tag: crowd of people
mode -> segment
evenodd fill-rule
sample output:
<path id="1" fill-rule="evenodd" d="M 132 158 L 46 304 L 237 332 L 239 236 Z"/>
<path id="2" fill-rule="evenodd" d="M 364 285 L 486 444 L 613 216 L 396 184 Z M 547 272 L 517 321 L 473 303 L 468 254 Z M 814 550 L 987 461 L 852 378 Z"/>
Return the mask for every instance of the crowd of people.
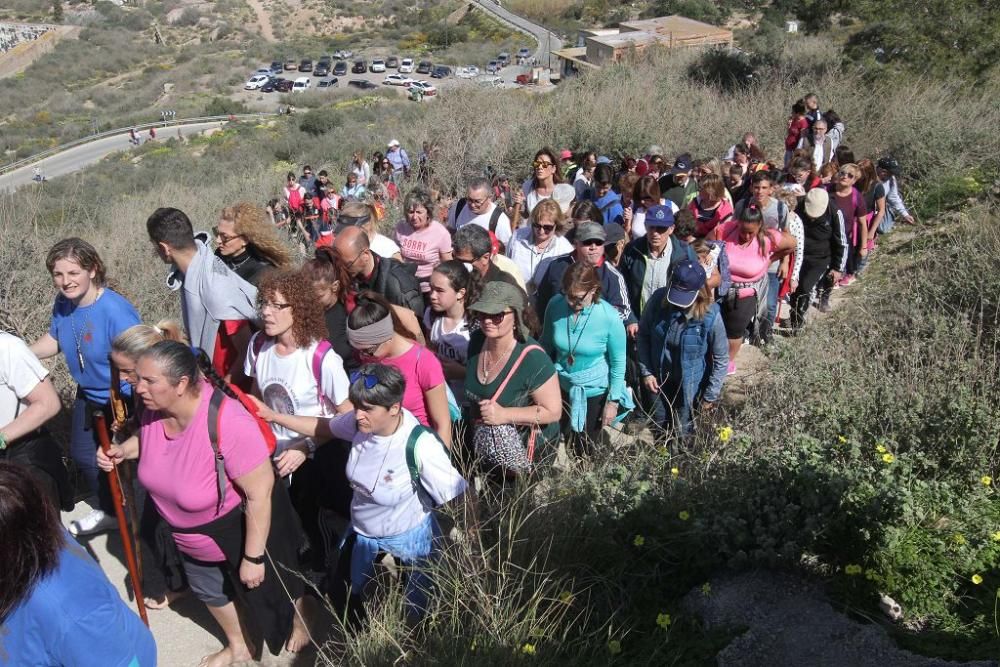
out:
<path id="1" fill-rule="evenodd" d="M 19 24 L 12 24 L 0 23 L 0 54 L 10 51 L 17 46 L 22 43 L 36 40 L 51 28 L 44 26 L 39 26 Z"/>
<path id="2" fill-rule="evenodd" d="M 456 199 L 433 179 L 433 150 L 426 144 L 414 164 L 397 140 L 369 161 L 358 150 L 336 185 L 328 170 L 289 173 L 282 194 L 263 207 L 242 202 L 222 209 L 210 233 L 199 233 L 183 210 L 159 208 L 147 220 L 148 239 L 169 270 L 168 285 L 179 292 L 182 323 L 147 324 L 109 277 L 97 249 L 77 237 L 56 242 L 45 261 L 57 292 L 49 332 L 30 344 L 0 333 L 0 449 L 27 467 L 50 506 L 64 508 L 73 496 L 46 423 L 60 408 L 42 359 L 62 355 L 77 386 L 68 451 L 94 495 L 92 512 L 68 526 L 79 537 L 114 528 L 106 480 L 99 470 L 134 466 L 145 497 L 139 536 L 148 555 L 143 581 L 149 608 L 162 608 L 187 591 L 206 604 L 227 638 L 225 647 L 202 664 L 224 665 L 257 656 L 262 648 L 297 651 L 306 645 L 307 592 L 292 571 L 305 572 L 354 624 L 365 623 L 364 596 L 381 553 L 406 566 L 407 615 L 419 621 L 435 588 L 425 567 L 443 540 L 438 511 L 445 504 L 459 506 L 474 530 L 477 501 L 501 502 L 509 485 L 545 474 L 563 442 L 569 460 L 600 456 L 606 426 L 652 425 L 664 440 L 682 444 L 718 404 L 744 344 L 766 345 L 803 327 L 811 307 L 828 311 L 831 292 L 861 278 L 880 237 L 898 221 L 913 223 L 899 193 L 900 165 L 890 156 L 857 159 L 845 142 L 846 124 L 810 94 L 792 106 L 783 154 L 773 159 L 749 132 L 722 157 L 665 156 L 660 147 L 612 160 L 594 150 L 538 149 L 520 186 L 501 173 L 471 178 Z M 94 413 L 113 421 L 116 441 L 106 453 L 96 449 Z M 310 246 L 310 258 L 298 267 L 283 229 Z M 386 219 L 398 200 L 401 219 Z"/>

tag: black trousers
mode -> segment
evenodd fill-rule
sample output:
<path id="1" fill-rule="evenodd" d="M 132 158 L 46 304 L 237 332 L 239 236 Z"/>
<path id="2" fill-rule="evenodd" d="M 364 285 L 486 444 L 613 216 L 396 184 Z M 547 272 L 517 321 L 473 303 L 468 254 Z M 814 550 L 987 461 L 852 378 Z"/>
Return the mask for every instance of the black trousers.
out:
<path id="1" fill-rule="evenodd" d="M 606 402 L 607 394 L 600 395 L 588 398 L 586 407 L 587 413 L 583 431 L 577 432 L 572 430 L 570 422 L 570 404 L 569 397 L 563 392 L 563 412 L 560 423 L 561 430 L 567 446 L 567 453 L 571 449 L 578 456 L 590 455 L 593 450 L 594 443 L 598 442 L 603 428 L 603 413 Z"/>
<path id="2" fill-rule="evenodd" d="M 803 325 L 810 303 L 811 293 L 814 287 L 829 288 L 825 285 L 820 284 L 825 282 L 831 258 L 816 258 L 804 257 L 799 276 L 798 286 L 791 299 L 791 308 L 790 319 L 792 328 L 799 328 Z"/>

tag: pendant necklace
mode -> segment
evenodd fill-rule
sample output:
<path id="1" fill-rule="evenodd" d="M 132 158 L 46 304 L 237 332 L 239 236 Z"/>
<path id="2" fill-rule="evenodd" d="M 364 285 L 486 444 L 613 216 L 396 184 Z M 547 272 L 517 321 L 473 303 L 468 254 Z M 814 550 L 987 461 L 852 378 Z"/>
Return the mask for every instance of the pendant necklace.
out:
<path id="1" fill-rule="evenodd" d="M 594 308 L 591 308 L 587 313 L 587 317 L 574 345 L 572 341 L 570 322 L 573 317 L 566 318 L 567 340 L 569 348 L 567 359 L 569 366 L 572 367 L 575 361 L 575 351 L 579 345 Z M 579 313 L 576 316 L 577 322 L 579 319 Z M 576 330 L 575 325 L 572 330 Z"/>
<path id="2" fill-rule="evenodd" d="M 488 379 L 497 364 L 503 359 L 508 356 L 516 344 L 516 339 L 514 345 L 506 352 L 495 357 L 491 363 L 490 358 L 491 356 L 486 348 L 484 347 L 481 355 L 483 360 L 482 369 L 480 372 L 480 380 L 483 385 L 487 384 Z"/>
<path id="3" fill-rule="evenodd" d="M 76 351 L 77 360 L 80 368 L 81 373 L 85 371 L 85 360 L 82 352 L 81 337 L 78 333 L 75 324 L 75 316 L 76 306 L 70 314 L 70 318 Z M 97 302 L 103 294 L 103 288 L 100 288 L 93 303 Z"/>

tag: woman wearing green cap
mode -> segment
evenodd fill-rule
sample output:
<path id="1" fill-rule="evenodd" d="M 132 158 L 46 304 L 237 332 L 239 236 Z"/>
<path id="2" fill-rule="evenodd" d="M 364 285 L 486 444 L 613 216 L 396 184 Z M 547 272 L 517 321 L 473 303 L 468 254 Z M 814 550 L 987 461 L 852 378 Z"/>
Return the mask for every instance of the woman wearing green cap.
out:
<path id="1" fill-rule="evenodd" d="M 527 333 L 534 314 L 525 301 L 524 293 L 513 285 L 501 282 L 488 282 L 470 309 L 470 318 L 479 323 L 479 330 L 471 336 L 465 386 L 470 405 L 465 420 L 473 426 L 472 438 L 477 462 L 483 471 L 492 475 L 507 477 L 530 472 L 541 455 L 536 453 L 542 445 L 557 438 L 562 405 L 556 371 L 547 354 Z"/>

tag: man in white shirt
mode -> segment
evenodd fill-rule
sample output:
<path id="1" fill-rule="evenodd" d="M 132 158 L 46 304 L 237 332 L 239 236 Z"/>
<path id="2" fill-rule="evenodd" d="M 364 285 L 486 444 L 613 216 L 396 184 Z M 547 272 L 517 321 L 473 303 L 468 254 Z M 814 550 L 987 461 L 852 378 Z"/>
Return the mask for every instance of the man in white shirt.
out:
<path id="1" fill-rule="evenodd" d="M 457 230 L 468 224 L 475 224 L 489 231 L 493 232 L 499 242 L 506 248 L 510 244 L 512 233 L 510 221 L 507 215 L 500 210 L 492 200 L 492 189 L 490 183 L 487 179 L 479 177 L 470 180 L 467 186 L 466 197 L 457 200 L 450 208 L 446 225 L 449 229 Z"/>

